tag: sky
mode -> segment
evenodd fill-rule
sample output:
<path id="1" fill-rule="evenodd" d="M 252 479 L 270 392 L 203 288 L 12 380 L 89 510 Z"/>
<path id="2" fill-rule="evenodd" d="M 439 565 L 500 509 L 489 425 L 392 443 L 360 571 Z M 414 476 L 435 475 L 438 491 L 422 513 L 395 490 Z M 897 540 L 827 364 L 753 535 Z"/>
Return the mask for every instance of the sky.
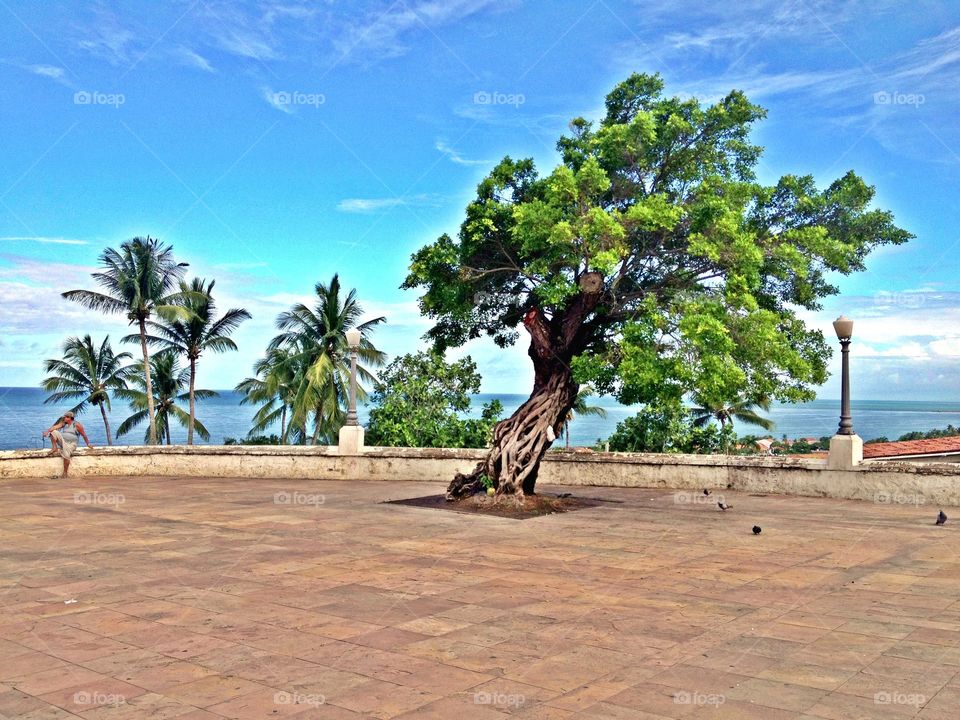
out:
<path id="1" fill-rule="evenodd" d="M 559 162 L 554 145 L 573 117 L 600 118 L 606 92 L 633 72 L 661 72 L 668 93 L 711 101 L 737 88 L 769 110 L 753 138 L 766 149 L 757 173 L 768 184 L 785 174 L 812 174 L 823 187 L 852 168 L 877 189 L 876 206 L 889 209 L 916 240 L 874 253 L 865 273 L 836 279 L 842 292 L 804 319 L 834 338 L 830 323 L 840 312 L 856 319 L 852 364 L 855 399 L 960 400 L 960 209 L 956 190 L 960 181 L 960 4 L 922 0 L 679 1 L 649 0 L 356 0 L 230 2 L 219 0 L 76 2 L 0 0 L 0 386 L 35 386 L 43 377 L 42 364 L 70 334 L 119 339 L 129 331 L 122 317 L 103 317 L 59 297 L 63 290 L 91 287 L 99 252 L 134 236 L 150 235 L 170 244 L 194 275 L 215 279 L 218 307 L 246 307 L 255 317 L 235 334 L 240 352 L 201 358 L 199 385 L 227 389 L 246 376 L 274 332 L 274 317 L 338 271 L 345 286 L 355 288 L 368 317 L 387 317 L 374 342 L 392 356 L 421 349 L 429 322 L 418 314 L 416 292 L 400 290 L 413 251 L 445 232 L 455 233 L 478 183 L 502 156 L 531 157 L 544 172 Z M 533 375 L 522 344 L 506 352 L 481 339 L 458 351 L 478 360 L 485 392 L 529 392 Z M 820 397 L 838 397 L 838 353 Z"/>

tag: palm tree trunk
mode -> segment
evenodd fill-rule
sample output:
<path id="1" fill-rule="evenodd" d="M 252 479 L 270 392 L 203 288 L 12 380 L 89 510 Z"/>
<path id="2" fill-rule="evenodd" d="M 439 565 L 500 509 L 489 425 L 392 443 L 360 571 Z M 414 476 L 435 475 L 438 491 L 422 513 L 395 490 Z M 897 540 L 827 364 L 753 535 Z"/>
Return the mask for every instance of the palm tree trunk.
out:
<path id="1" fill-rule="evenodd" d="M 568 451 L 570 447 L 569 428 L 569 424 L 570 426 L 569 420 L 565 420 L 564 423 L 565 447 Z"/>
<path id="2" fill-rule="evenodd" d="M 195 388 L 196 366 L 196 359 L 191 354 L 190 359 L 190 376 L 189 399 L 189 417 L 187 435 L 187 445 L 193 445 L 193 441 L 195 417 Z"/>
<path id="3" fill-rule="evenodd" d="M 105 404 L 100 401 L 99 405 L 105 429 L 107 444 L 112 447 L 111 431 L 107 414 L 105 408 Z"/>
<path id="4" fill-rule="evenodd" d="M 157 426 L 150 365 L 150 358 L 146 338 L 145 318 L 139 317 L 139 327 L 141 343 L 141 347 L 144 360 L 145 387 L 147 399 L 149 426 L 149 433 L 148 444 L 153 445 L 157 444 Z"/>
<path id="5" fill-rule="evenodd" d="M 287 444 L 287 434 L 286 425 L 287 407 L 285 402 L 282 407 L 281 422 L 281 444 Z"/>

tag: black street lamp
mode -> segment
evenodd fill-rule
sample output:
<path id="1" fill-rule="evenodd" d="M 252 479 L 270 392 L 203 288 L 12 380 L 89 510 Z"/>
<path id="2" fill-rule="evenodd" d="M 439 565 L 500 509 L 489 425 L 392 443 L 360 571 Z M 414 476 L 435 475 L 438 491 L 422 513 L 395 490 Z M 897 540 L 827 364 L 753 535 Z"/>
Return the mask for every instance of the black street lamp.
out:
<path id="1" fill-rule="evenodd" d="M 855 435 L 853 427 L 850 400 L 849 357 L 849 346 L 851 342 L 853 327 L 853 321 L 841 315 L 833 324 L 837 336 L 841 344 L 842 360 L 841 403 L 841 414 L 837 435 Z"/>

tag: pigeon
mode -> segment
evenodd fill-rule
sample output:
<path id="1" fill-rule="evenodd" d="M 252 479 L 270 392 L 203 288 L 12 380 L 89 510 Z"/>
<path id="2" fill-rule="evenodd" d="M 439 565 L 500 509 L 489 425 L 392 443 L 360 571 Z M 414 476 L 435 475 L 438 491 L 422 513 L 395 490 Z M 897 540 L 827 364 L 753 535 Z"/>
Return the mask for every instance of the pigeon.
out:
<path id="1" fill-rule="evenodd" d="M 723 511 L 725 511 L 729 509 L 732 509 L 733 505 L 728 505 L 721 501 L 717 503 L 718 507 Z"/>
<path id="2" fill-rule="evenodd" d="M 712 494 L 711 493 L 707 488 L 703 489 L 703 494 L 704 496 L 708 496 Z"/>
<path id="3" fill-rule="evenodd" d="M 940 510 L 936 520 L 936 525 L 944 525 L 948 518 L 942 510 Z"/>
<path id="4" fill-rule="evenodd" d="M 760 527 L 756 525 L 752 527 L 752 531 L 754 535 L 759 535 L 762 531 L 761 527 Z"/>

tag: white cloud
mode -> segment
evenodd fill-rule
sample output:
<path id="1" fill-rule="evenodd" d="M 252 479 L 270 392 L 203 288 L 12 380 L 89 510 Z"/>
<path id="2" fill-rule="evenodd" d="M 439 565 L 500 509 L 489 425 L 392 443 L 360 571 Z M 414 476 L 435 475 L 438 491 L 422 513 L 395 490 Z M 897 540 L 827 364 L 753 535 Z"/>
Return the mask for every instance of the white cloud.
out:
<path id="1" fill-rule="evenodd" d="M 89 243 L 84 240 L 60 237 L 36 236 L 6 236 L 0 238 L 0 242 L 28 242 L 44 244 L 77 245 L 86 245 Z"/>
<path id="2" fill-rule="evenodd" d="M 491 161 L 483 159 L 469 159 L 464 157 L 455 149 L 451 147 L 443 140 L 437 140 L 434 147 L 449 159 L 456 164 L 468 166 L 481 165 L 488 165 Z"/>
<path id="3" fill-rule="evenodd" d="M 183 46 L 176 48 L 171 52 L 172 56 L 182 64 L 187 66 L 196 68 L 211 73 L 216 72 L 209 60 L 190 48 Z"/>
<path id="4" fill-rule="evenodd" d="M 290 103 L 286 99 L 286 95 L 281 92 L 277 92 L 267 87 L 261 87 L 261 95 L 264 100 L 275 109 L 287 114 L 293 114 L 293 109 Z"/>
<path id="5" fill-rule="evenodd" d="M 420 194 L 413 196 L 406 196 L 387 198 L 347 198 L 340 201 L 337 205 L 337 209 L 342 212 L 363 214 L 368 213 L 373 213 L 397 207 L 436 207 L 440 201 L 439 196 L 428 194 Z"/>

